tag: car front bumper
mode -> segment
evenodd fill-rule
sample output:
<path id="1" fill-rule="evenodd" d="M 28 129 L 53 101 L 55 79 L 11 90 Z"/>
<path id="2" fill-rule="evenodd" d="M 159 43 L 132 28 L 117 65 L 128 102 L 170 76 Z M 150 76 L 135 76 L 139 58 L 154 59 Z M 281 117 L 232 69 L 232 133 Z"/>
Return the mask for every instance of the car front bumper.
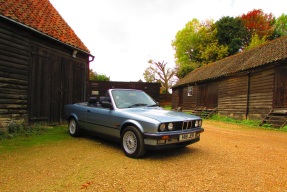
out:
<path id="1" fill-rule="evenodd" d="M 153 133 L 144 133 L 144 141 L 147 148 L 154 149 L 172 148 L 181 146 L 185 146 L 196 142 L 200 140 L 200 133 L 204 132 L 204 128 L 194 128 L 192 129 L 171 132 Z"/>

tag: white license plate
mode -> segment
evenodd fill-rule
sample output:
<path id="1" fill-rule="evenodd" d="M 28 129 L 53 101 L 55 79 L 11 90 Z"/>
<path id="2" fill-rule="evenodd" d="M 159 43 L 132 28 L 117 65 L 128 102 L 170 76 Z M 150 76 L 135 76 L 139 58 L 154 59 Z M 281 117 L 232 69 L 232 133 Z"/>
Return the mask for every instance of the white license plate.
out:
<path id="1" fill-rule="evenodd" d="M 188 134 L 184 134 L 180 135 L 179 139 L 180 141 L 185 140 L 189 140 L 195 138 L 195 133 L 190 133 Z"/>

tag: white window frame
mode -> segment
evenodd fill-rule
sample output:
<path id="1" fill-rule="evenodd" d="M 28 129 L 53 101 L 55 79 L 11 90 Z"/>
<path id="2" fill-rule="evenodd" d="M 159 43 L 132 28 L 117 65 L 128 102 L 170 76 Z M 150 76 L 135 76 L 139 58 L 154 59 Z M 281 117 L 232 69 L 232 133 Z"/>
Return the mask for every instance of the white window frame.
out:
<path id="1" fill-rule="evenodd" d="M 187 89 L 187 96 L 192 96 L 193 94 L 193 86 L 188 86 Z"/>

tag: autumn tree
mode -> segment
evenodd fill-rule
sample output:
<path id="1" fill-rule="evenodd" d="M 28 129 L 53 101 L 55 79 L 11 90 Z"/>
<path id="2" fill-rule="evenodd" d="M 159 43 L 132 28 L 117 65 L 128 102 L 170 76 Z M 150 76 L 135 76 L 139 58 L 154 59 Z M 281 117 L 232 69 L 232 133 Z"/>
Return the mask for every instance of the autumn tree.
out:
<path id="1" fill-rule="evenodd" d="M 256 35 L 257 33 L 260 39 L 264 37 L 265 35 L 268 39 L 269 38 L 272 36 L 274 30 L 273 26 L 275 21 L 275 18 L 272 13 L 268 14 L 264 13 L 261 9 L 254 9 L 254 10 L 242 15 L 241 18 L 244 24 L 244 25 L 251 35 L 252 36 Z"/>
<path id="2" fill-rule="evenodd" d="M 144 75 L 144 80 L 145 78 L 146 82 L 160 82 L 162 87 L 164 88 L 164 92 L 169 94 L 169 90 L 172 86 L 174 82 L 175 71 L 167 67 L 167 62 L 161 61 L 163 62 L 157 62 L 153 60 L 149 60 L 148 63 L 149 63 L 149 67 L 147 68 L 146 69 L 143 75 Z"/>

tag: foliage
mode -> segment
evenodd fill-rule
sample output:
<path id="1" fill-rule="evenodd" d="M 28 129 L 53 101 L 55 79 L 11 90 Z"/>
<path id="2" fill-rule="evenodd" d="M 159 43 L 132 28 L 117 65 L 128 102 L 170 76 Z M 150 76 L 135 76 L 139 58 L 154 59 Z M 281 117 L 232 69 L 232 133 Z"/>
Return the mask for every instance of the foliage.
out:
<path id="1" fill-rule="evenodd" d="M 162 87 L 164 88 L 164 92 L 167 93 L 169 93 L 169 91 L 168 91 L 172 86 L 174 82 L 175 71 L 169 68 L 166 67 L 167 63 L 163 61 L 162 62 L 158 62 L 151 60 L 149 60 L 148 63 L 149 63 L 149 67 L 147 68 L 146 69 L 143 75 L 144 75 L 145 80 L 148 82 L 160 82 Z"/>
<path id="2" fill-rule="evenodd" d="M 211 20 L 207 20 L 203 22 L 200 22 L 195 18 L 188 22 L 183 29 L 178 31 L 172 43 L 172 45 L 175 51 L 175 58 L 176 66 L 175 68 L 177 77 L 182 78 L 195 69 L 202 66 L 219 60 L 223 58 L 237 53 L 246 50 L 254 48 L 270 40 L 287 34 L 287 16 L 283 14 L 277 19 L 271 14 L 266 14 L 260 9 L 256 9 L 235 18 L 227 16 L 223 17 L 215 23 Z"/>
<path id="3" fill-rule="evenodd" d="M 256 35 L 257 33 L 259 37 L 262 38 L 265 36 L 268 38 L 272 35 L 274 30 L 273 26 L 275 22 L 275 19 L 273 15 L 264 13 L 261 9 L 254 9 L 254 10 L 242 15 L 241 18 L 244 24 L 244 25 L 251 35 L 252 36 Z"/>
<path id="4" fill-rule="evenodd" d="M 98 74 L 91 69 L 89 69 L 89 80 L 96 81 L 110 81 L 110 77 L 109 77 L 104 74 Z"/>
<path id="5" fill-rule="evenodd" d="M 275 37 L 279 37 L 282 36 L 287 35 L 287 16 L 286 14 L 282 14 L 281 16 L 277 18 L 274 25 L 275 25 L 274 33 Z"/>
<path id="6" fill-rule="evenodd" d="M 43 126 L 39 125 L 41 124 L 36 124 L 32 126 L 28 126 L 26 125 L 22 122 L 17 122 L 13 120 L 11 120 L 6 127 L 2 125 L 0 128 L 0 140 L 7 139 L 11 139 L 18 136 L 28 136 L 36 134 L 40 134 L 43 130 Z"/>
<path id="7" fill-rule="evenodd" d="M 223 45 L 228 47 L 228 56 L 232 55 L 240 51 L 240 50 L 243 46 L 246 38 L 244 37 L 248 37 L 249 34 L 244 25 L 242 21 L 239 17 L 233 18 L 235 17 L 224 16 L 226 17 L 223 17 L 215 23 L 215 27 L 217 31 L 216 37 L 218 40 L 219 45 Z"/>
<path id="8" fill-rule="evenodd" d="M 178 65 L 176 67 L 176 73 L 177 77 L 182 78 L 184 77 L 189 73 L 195 69 L 198 68 L 196 63 L 191 62 L 190 64 L 182 63 L 184 64 Z"/>
<path id="9" fill-rule="evenodd" d="M 177 67 L 177 77 L 182 78 L 187 74 L 193 70 L 205 64 L 213 62 L 223 58 L 228 55 L 228 47 L 223 45 L 219 45 L 216 38 L 217 30 L 214 30 L 213 25 L 213 20 L 207 20 L 201 23 L 196 19 L 191 20 L 193 21 L 187 23 L 184 29 L 180 30 L 176 35 L 175 39 L 172 43 L 172 45 L 175 50 L 175 55 Z"/>
<path id="10" fill-rule="evenodd" d="M 212 117 L 208 120 L 213 120 L 225 122 L 230 123 L 242 125 L 245 125 L 251 127 L 259 127 L 259 125 L 261 121 L 257 120 L 258 121 L 254 120 L 247 119 L 243 120 L 239 120 L 232 118 L 218 115 L 217 113 L 216 115 L 212 115 Z M 281 129 L 274 129 L 271 125 L 267 124 L 263 124 L 261 127 L 261 128 L 266 129 L 276 130 L 286 132 L 287 130 L 287 126 L 286 126 Z"/>
<path id="11" fill-rule="evenodd" d="M 92 69 L 89 69 L 89 80 L 91 80 L 96 81 L 97 79 L 97 74 L 95 72 L 94 73 Z"/>
<path id="12" fill-rule="evenodd" d="M 249 50 L 259 46 L 260 45 L 264 44 L 266 41 L 266 36 L 263 36 L 260 40 L 260 38 L 256 33 L 252 38 L 250 43 L 247 47 L 246 46 L 244 50 Z"/>
<path id="13" fill-rule="evenodd" d="M 182 30 L 178 31 L 176 35 L 175 40 L 172 41 L 172 45 L 175 50 L 175 54 L 176 62 L 177 66 L 186 66 L 190 64 L 191 62 L 195 62 L 195 55 L 196 53 L 194 51 L 196 46 L 199 45 L 199 38 L 197 32 L 200 28 L 201 26 L 200 22 L 196 19 L 191 20 L 193 21 L 188 22 Z"/>
<path id="14" fill-rule="evenodd" d="M 98 74 L 97 77 L 97 81 L 110 81 L 110 77 L 109 77 L 104 74 Z"/>

